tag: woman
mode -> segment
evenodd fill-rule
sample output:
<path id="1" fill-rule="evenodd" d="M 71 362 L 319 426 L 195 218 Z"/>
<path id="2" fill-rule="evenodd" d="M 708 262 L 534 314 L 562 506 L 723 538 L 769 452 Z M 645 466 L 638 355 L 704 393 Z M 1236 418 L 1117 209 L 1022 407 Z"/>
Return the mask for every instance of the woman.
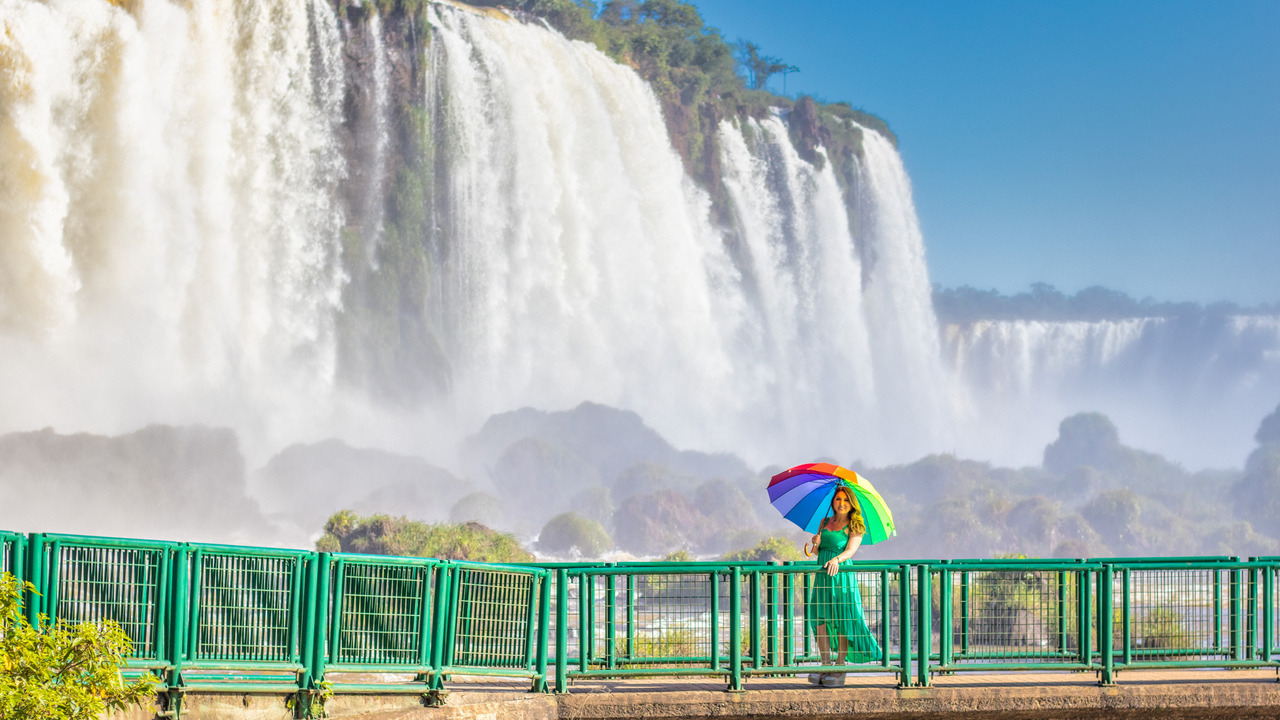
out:
<path id="1" fill-rule="evenodd" d="M 832 498 L 831 512 L 805 549 L 816 548 L 818 564 L 826 571 L 816 573 L 807 599 L 809 626 L 816 637 L 823 665 L 860 663 L 880 659 L 881 651 L 864 618 L 861 599 L 855 574 L 851 572 L 839 572 L 841 563 L 851 558 L 859 547 L 866 528 L 851 491 L 840 485 Z M 809 683 L 831 687 L 844 685 L 845 673 L 815 673 L 809 676 Z M 837 655 L 831 658 L 832 636 L 836 638 Z"/>

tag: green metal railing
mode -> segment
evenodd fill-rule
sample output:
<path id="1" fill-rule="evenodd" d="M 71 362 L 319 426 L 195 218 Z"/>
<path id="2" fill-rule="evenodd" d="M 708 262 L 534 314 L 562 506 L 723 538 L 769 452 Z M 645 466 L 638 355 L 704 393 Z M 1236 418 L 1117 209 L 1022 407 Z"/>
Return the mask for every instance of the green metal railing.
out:
<path id="1" fill-rule="evenodd" d="M 316 695 L 329 691 L 431 693 L 455 675 L 494 675 L 527 679 L 534 691 L 567 692 L 573 679 L 599 677 L 714 676 L 736 691 L 751 677 L 809 673 L 820 660 L 807 599 L 820 570 L 814 563 L 639 562 L 508 565 L 65 535 L 0 533 L 0 568 L 34 584 L 25 609 L 31 622 L 117 622 L 134 643 L 128 671 L 159 674 L 175 715 L 186 692 L 285 692 L 297 695 L 300 713 Z M 863 662 L 825 667 L 827 671 L 884 673 L 901 687 L 928 686 L 936 673 L 1003 670 L 1092 671 L 1107 685 L 1122 671 L 1149 668 L 1280 667 L 1275 641 L 1280 630 L 1280 557 L 1063 559 L 919 560 L 908 562 L 849 561 L 841 570 L 857 583 L 870 636 Z"/>

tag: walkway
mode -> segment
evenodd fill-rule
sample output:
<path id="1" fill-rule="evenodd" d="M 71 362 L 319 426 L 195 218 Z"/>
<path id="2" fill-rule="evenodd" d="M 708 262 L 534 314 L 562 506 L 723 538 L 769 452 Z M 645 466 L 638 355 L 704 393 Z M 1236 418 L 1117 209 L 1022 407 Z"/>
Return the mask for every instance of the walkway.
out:
<path id="1" fill-rule="evenodd" d="M 1099 687 L 1093 673 L 1028 673 L 961 674 L 935 677 L 930 688 L 897 689 L 894 677 L 886 675 L 851 675 L 844 689 L 814 688 L 798 677 L 749 679 L 746 692 L 726 693 L 724 683 L 695 679 L 579 680 L 567 695 L 551 696 L 526 693 L 524 684 L 475 678 L 458 678 L 451 683 L 444 708 L 409 707 L 351 714 L 344 712 L 339 697 L 330 707 L 331 717 L 358 717 L 364 720 L 488 720 L 629 720 L 637 718 L 825 718 L 941 720 L 945 718 L 998 718 L 1005 720 L 1096 718 L 1156 718 L 1163 720 L 1190 718 L 1280 718 L 1280 683 L 1275 669 L 1257 670 L 1127 671 L 1119 674 L 1117 686 Z"/>

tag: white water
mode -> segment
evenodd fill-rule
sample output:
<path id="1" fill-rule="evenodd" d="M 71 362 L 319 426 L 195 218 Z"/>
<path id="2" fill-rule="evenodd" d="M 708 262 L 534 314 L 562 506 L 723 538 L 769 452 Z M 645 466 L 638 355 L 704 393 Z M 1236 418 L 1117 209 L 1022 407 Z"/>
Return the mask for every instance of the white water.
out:
<path id="1" fill-rule="evenodd" d="M 309 415 L 334 378 L 333 317 L 343 279 L 338 262 L 338 232 L 342 222 L 332 194 L 345 169 L 335 141 L 344 85 L 335 17 L 323 1 L 276 0 L 237 5 L 140 2 L 131 14 L 106 3 L 0 0 L 0 386 L 0 430 L 40 428 L 122 432 L 152 421 L 228 423 L 252 437 L 282 432 Z"/>
<path id="2" fill-rule="evenodd" d="M 1039 463 L 1038 444 L 1026 439 L 1039 436 L 1046 443 L 1056 436 L 1058 419 L 1080 411 L 1102 411 L 1116 421 L 1125 442 L 1189 463 L 1193 467 L 1238 467 L 1254 446 L 1253 436 L 1261 419 L 1274 410 L 1280 398 L 1280 316 L 1231 316 L 1210 318 L 1153 318 L 1087 322 L 985 321 L 964 326 L 948 325 L 943 330 L 945 356 L 987 417 L 988 428 L 1021 428 L 1021 433 L 975 435 L 967 439 L 974 454 Z"/>
<path id="3" fill-rule="evenodd" d="M 376 14 L 359 27 L 343 27 L 325 0 L 186 4 L 141 0 L 126 11 L 103 2 L 0 0 L 0 432 L 52 426 L 61 431 L 127 432 L 152 421 L 234 426 L 255 461 L 293 441 L 339 434 L 354 442 L 422 452 L 431 427 L 464 436 L 491 414 L 527 405 L 558 410 L 589 400 L 635 410 L 679 447 L 737 451 L 756 464 L 784 463 L 826 454 L 848 461 L 906 461 L 937 450 L 1032 461 L 1067 412 L 1113 408 L 1127 441 L 1174 455 L 1197 426 L 1184 423 L 1172 446 L 1143 413 L 1144 397 L 1174 406 L 1179 386 L 1145 381 L 1142 364 L 1187 349 L 1140 340 L 1160 334 L 1148 327 L 1010 327 L 953 331 L 940 343 L 909 179 L 892 144 L 867 130 L 850 208 L 830 166 L 805 163 L 791 145 L 781 116 L 719 126 L 725 192 L 734 204 L 736 230 L 714 226 L 707 194 L 688 180 L 652 92 L 631 70 L 541 27 L 440 6 L 431 6 L 425 96 L 437 169 L 432 219 L 430 297 L 405 299 L 428 307 L 450 363 L 454 388 L 441 407 L 394 413 L 340 385 L 335 368 L 345 266 L 375 262 L 390 182 L 391 69 Z M 1219 362 L 1210 350 L 1200 357 L 1214 379 L 1203 393 L 1229 388 L 1219 415 L 1237 420 L 1217 425 L 1248 444 L 1256 404 L 1276 402 L 1275 352 L 1264 348 L 1250 360 Z M 343 149 L 344 100 L 355 92 L 369 98 L 350 148 Z M 343 70 L 343 43 L 365 46 L 369 77 L 349 77 Z M 361 232 L 365 258 L 342 258 L 342 233 Z M 340 208 L 338 187 L 356 187 L 348 218 Z M 1240 336 L 1277 337 L 1277 328 L 1240 327 Z"/>

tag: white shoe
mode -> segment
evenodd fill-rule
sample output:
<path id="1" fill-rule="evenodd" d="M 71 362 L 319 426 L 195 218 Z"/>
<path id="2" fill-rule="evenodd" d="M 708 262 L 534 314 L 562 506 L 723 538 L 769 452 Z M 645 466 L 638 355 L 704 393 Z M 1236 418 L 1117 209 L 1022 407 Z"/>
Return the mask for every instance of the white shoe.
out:
<path id="1" fill-rule="evenodd" d="M 826 674 L 824 673 L 812 673 L 807 676 L 809 684 L 813 685 L 818 686 L 822 685 L 822 680 Z"/>
<path id="2" fill-rule="evenodd" d="M 839 687 L 844 685 L 846 676 L 845 673 L 826 673 L 821 679 L 821 685 L 824 687 Z"/>

